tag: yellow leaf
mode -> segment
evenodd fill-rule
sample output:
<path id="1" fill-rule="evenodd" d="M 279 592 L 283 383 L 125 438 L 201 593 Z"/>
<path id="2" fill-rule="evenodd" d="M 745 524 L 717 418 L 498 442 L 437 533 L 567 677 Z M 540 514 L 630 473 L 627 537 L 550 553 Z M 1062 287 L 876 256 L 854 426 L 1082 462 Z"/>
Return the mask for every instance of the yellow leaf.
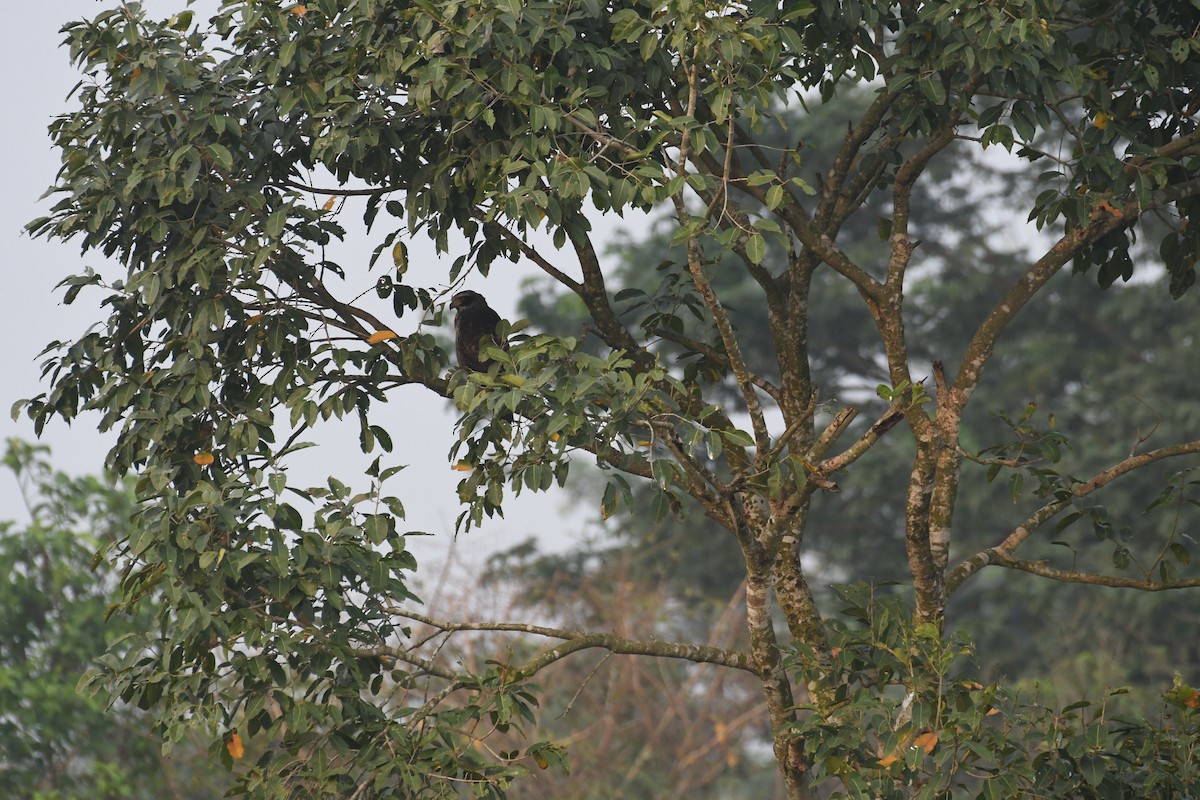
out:
<path id="1" fill-rule="evenodd" d="M 502 381 L 518 388 L 523 386 L 525 382 L 523 378 L 519 375 L 509 373 L 500 377 Z"/>
<path id="2" fill-rule="evenodd" d="M 215 459 L 213 453 L 206 451 L 201 451 L 194 455 L 193 460 L 197 465 L 206 466 L 212 464 Z"/>
<path id="3" fill-rule="evenodd" d="M 1093 126 L 1098 129 L 1103 130 L 1107 128 L 1111 119 L 1110 115 L 1103 113 L 1097 113 L 1093 120 Z"/>
<path id="4" fill-rule="evenodd" d="M 474 469 L 473 465 L 465 461 L 460 461 L 452 466 L 452 470 L 459 471 L 470 471 Z"/>
<path id="5" fill-rule="evenodd" d="M 886 768 L 897 762 L 899 759 L 898 755 L 892 754 L 879 759 L 877 763 L 881 766 Z"/>
<path id="6" fill-rule="evenodd" d="M 232 758 L 236 760 L 241 760 L 244 756 L 244 746 L 240 735 L 236 732 L 231 732 L 226 739 L 226 748 Z"/>
<path id="7" fill-rule="evenodd" d="M 397 338 L 398 334 L 393 331 L 384 329 L 377 331 L 369 336 L 367 340 L 368 343 L 373 345 L 389 339 Z"/>
<path id="8" fill-rule="evenodd" d="M 306 6 L 301 4 L 299 4 L 288 10 L 293 14 L 299 16 L 303 16 L 307 14 L 308 10 Z"/>
<path id="9" fill-rule="evenodd" d="M 333 208 L 337 200 L 337 196 L 330 196 L 327 200 L 322 207 L 324 211 L 328 211 Z"/>
<path id="10" fill-rule="evenodd" d="M 927 732 L 916 737 L 912 742 L 912 746 L 922 748 L 926 754 L 930 754 L 936 746 L 938 741 L 938 735 L 934 732 Z"/>

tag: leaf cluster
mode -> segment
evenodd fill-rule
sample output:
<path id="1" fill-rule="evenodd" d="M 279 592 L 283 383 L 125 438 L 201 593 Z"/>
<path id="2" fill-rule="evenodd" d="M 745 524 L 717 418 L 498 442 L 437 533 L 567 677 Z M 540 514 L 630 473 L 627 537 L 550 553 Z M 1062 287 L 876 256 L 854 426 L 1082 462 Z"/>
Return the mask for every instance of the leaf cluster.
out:
<path id="1" fill-rule="evenodd" d="M 903 602 L 865 584 L 837 587 L 844 619 L 831 622 L 832 657 L 827 661 L 800 647 L 789 662 L 804 675 L 836 673 L 839 693 L 832 707 L 810 707 L 792 731 L 812 758 L 816 784 L 832 787 L 832 798 L 972 797 L 984 800 L 1032 796 L 1101 798 L 1172 797 L 1194 793 L 1200 780 L 1192 755 L 1200 735 L 1200 695 L 1176 676 L 1175 685 L 1162 695 L 1160 720 L 1122 719 L 1108 710 L 1112 695 L 1097 703 L 1085 700 L 1054 709 L 997 685 L 983 685 L 962 669 L 973 648 L 964 638 L 943 639 L 937 632 L 912 625 Z"/>

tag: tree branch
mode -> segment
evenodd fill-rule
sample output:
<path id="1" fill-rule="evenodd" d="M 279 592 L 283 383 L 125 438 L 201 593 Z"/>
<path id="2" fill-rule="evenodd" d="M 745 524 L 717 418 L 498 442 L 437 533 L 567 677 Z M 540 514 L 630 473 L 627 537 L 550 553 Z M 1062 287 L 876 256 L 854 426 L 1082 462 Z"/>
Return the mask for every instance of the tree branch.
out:
<path id="1" fill-rule="evenodd" d="M 1112 576 L 1059 569 L 1050 566 L 1044 561 L 1029 561 L 1015 558 L 995 550 L 991 555 L 990 564 L 1020 571 L 1063 582 L 1103 586 L 1117 588 L 1128 588 L 1153 592 L 1176 589 L 1200 587 L 1200 578 L 1191 578 L 1168 582 Z"/>
<path id="2" fill-rule="evenodd" d="M 688 267 L 694 285 L 709 311 L 722 341 L 729 364 L 742 395 L 746 410 L 750 417 L 756 445 L 756 464 L 760 463 L 770 449 L 769 436 L 762 408 L 728 315 L 716 295 L 702 265 L 697 238 L 693 235 L 688 237 L 686 245 Z M 687 115 L 694 116 L 697 103 L 698 89 L 697 66 L 694 62 L 686 68 L 689 87 Z M 690 156 L 690 132 L 685 129 L 681 136 L 677 168 L 678 175 L 686 174 Z M 690 216 L 682 195 L 676 192 L 672 199 L 680 225 L 686 228 Z"/>
<path id="3" fill-rule="evenodd" d="M 408 610 L 392 607 L 388 611 L 399 616 L 425 624 L 445 632 L 484 631 L 517 632 L 563 640 L 564 644 L 546 650 L 509 672 L 517 680 L 526 679 L 550 664 L 573 652 L 593 648 L 605 649 L 617 654 L 642 655 L 687 660 L 696 663 L 709 663 L 741 670 L 759 675 L 759 670 L 749 653 L 706 645 L 660 641 L 647 641 L 633 640 L 613 634 L 584 632 L 523 623 L 497 622 L 462 622 L 442 621 Z M 396 656 L 397 647 L 371 648 L 372 654 Z"/>
<path id="4" fill-rule="evenodd" d="M 1097 474 L 1087 481 L 1076 485 L 1071 490 L 1071 497 L 1046 503 L 1030 515 L 1019 525 L 997 546 L 983 550 L 960 563 L 951 571 L 946 580 L 946 591 L 947 597 L 958 589 L 967 579 L 990 564 L 1000 564 L 1003 559 L 1014 561 L 1012 554 L 1041 526 L 1071 505 L 1073 500 L 1087 496 L 1124 475 L 1164 459 L 1185 455 L 1200 454 L 1200 439 L 1188 442 L 1169 446 L 1128 458 Z"/>
<path id="5" fill-rule="evenodd" d="M 848 128 L 847 135 L 833 162 L 821 188 L 821 197 L 815 221 L 818 228 L 826 230 L 834 219 L 836 210 L 842 197 L 842 188 L 863 144 L 876 132 L 883 117 L 898 95 L 885 90 L 879 93 L 856 126 Z"/>
<path id="6" fill-rule="evenodd" d="M 290 188 L 315 194 L 323 194 L 342 197 L 361 196 L 373 196 L 406 190 L 407 186 L 386 186 L 366 189 L 324 188 L 315 187 L 291 180 L 282 180 L 280 185 Z"/>
<path id="7" fill-rule="evenodd" d="M 905 418 L 907 408 L 899 403 L 892 403 L 861 437 L 838 455 L 824 460 L 817 467 L 824 476 L 831 474 L 847 467 L 868 451 L 884 434 Z"/>
<path id="8" fill-rule="evenodd" d="M 703 343 L 669 330 L 656 328 L 646 330 L 647 334 L 671 341 L 700 354 L 730 369 L 729 359 L 721 352 Z M 769 381 L 754 373 L 748 373 L 751 381 L 778 403 L 781 403 L 779 389 Z"/>
<path id="9" fill-rule="evenodd" d="M 502 235 L 523 254 L 547 274 L 574 293 L 579 295 L 583 295 L 583 286 L 549 262 L 541 253 L 531 246 L 515 233 L 503 225 L 499 225 L 498 228 Z"/>

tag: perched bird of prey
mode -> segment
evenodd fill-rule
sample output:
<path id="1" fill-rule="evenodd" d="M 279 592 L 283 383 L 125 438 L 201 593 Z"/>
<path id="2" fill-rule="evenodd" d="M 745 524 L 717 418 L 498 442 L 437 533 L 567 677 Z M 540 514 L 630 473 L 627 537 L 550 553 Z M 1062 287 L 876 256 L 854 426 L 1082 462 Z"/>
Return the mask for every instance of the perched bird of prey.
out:
<path id="1" fill-rule="evenodd" d="M 493 343 L 497 341 L 497 327 L 502 319 L 487 303 L 483 296 L 473 291 L 463 291 L 454 295 L 449 305 L 457 311 L 455 321 L 455 346 L 458 365 L 472 371 L 483 372 L 487 370 L 489 359 L 482 355 L 482 350 L 489 342 L 480 343 L 485 337 L 489 337 Z M 500 342 L 500 346 L 507 351 L 507 342 Z"/>

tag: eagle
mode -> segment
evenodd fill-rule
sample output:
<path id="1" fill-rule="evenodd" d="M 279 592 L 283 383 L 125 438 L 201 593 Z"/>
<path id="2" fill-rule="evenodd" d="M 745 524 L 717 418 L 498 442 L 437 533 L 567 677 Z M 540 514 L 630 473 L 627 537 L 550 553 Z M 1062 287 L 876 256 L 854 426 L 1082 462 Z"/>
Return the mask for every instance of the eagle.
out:
<path id="1" fill-rule="evenodd" d="M 486 337 L 491 339 L 493 343 L 498 341 L 497 328 L 501 320 L 497 312 L 492 309 L 482 295 L 470 290 L 457 293 L 452 297 L 450 306 L 456 310 L 455 324 L 455 347 L 458 364 L 462 367 L 475 372 L 483 372 L 487 370 L 489 359 L 480 352 L 487 343 L 480 343 Z M 507 351 L 507 342 L 499 342 L 501 347 Z"/>

